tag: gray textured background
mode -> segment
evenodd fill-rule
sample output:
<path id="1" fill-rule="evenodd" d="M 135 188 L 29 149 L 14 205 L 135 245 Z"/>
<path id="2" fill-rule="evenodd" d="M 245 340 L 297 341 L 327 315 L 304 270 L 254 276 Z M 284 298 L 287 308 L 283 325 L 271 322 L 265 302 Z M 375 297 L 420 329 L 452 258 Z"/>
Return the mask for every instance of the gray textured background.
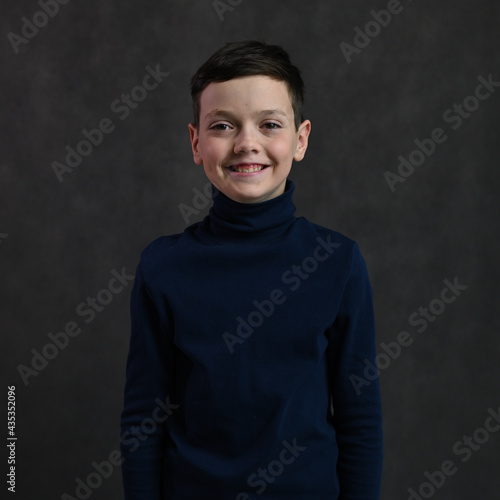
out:
<path id="1" fill-rule="evenodd" d="M 188 80 L 201 63 L 226 41 L 255 38 L 282 45 L 302 70 L 307 89 L 306 114 L 313 126 L 306 159 L 292 168 L 298 214 L 357 239 L 368 264 L 374 291 L 379 343 L 394 341 L 400 331 L 408 331 L 414 340 L 381 374 L 385 425 L 385 470 L 382 499 L 405 499 L 425 481 L 424 472 L 437 470 L 445 460 L 452 460 L 458 469 L 432 496 L 437 499 L 497 499 L 500 488 L 500 432 L 491 432 L 466 463 L 453 450 L 454 444 L 484 425 L 489 409 L 499 411 L 500 399 L 498 255 L 500 87 L 454 131 L 442 118 L 445 111 L 474 92 L 480 75 L 500 82 L 498 2 L 402 1 L 403 10 L 348 64 L 339 43 L 353 43 L 355 25 L 363 28 L 371 18 L 370 9 L 386 9 L 387 1 L 242 1 L 220 19 L 211 1 L 70 1 L 16 53 L 7 35 L 21 32 L 23 15 L 30 19 L 41 9 L 35 0 L 4 1 L 1 22 L 1 198 L 0 234 L 2 373 L 6 401 L 7 385 L 17 386 L 17 499 L 76 498 L 77 479 L 93 473 L 92 461 L 101 462 L 119 447 L 119 425 L 129 331 L 129 285 L 88 324 L 75 312 L 78 305 L 107 286 L 113 269 L 134 274 L 141 249 L 156 236 L 183 231 L 186 224 L 178 208 L 181 203 L 192 205 L 194 187 L 202 190 L 206 183 L 203 170 L 192 162 L 187 124 L 192 119 Z M 384 171 L 396 171 L 399 156 L 415 150 L 414 140 L 427 138 L 437 126 L 447 131 L 448 139 L 392 193 L 384 179 Z M 81 130 L 94 128 L 107 116 L 117 128 L 59 183 L 51 164 L 64 161 L 66 145 L 74 147 L 83 139 Z M 37 375 L 22 381 L 18 365 L 31 366 L 32 349 L 41 350 L 68 321 L 75 321 L 83 330 Z M 420 334 L 407 322 L 410 315 L 440 295 L 444 280 L 456 278 L 468 288 Z M 110 104 L 142 81 L 149 64 L 171 74 L 122 121 Z M 116 468 L 92 493 L 91 499 L 121 499 L 121 471 Z M 1 421 L 6 436 L 6 408 Z M 205 210 L 189 222 L 203 218 Z"/>

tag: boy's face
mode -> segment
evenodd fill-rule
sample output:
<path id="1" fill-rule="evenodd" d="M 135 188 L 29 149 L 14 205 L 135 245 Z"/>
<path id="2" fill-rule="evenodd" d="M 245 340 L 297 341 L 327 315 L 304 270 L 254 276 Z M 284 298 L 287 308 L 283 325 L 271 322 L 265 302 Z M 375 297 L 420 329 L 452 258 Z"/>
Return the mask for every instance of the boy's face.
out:
<path id="1" fill-rule="evenodd" d="M 261 75 L 236 78 L 225 82 L 213 82 L 206 87 L 200 97 L 200 114 L 198 131 L 193 124 L 189 124 L 190 134 L 194 160 L 196 164 L 203 165 L 206 175 L 216 188 L 234 201 L 245 203 L 255 203 L 265 201 L 281 195 L 284 191 L 285 183 L 293 161 L 301 161 L 306 153 L 311 124 L 307 119 L 295 130 L 293 110 L 286 83 Z"/>

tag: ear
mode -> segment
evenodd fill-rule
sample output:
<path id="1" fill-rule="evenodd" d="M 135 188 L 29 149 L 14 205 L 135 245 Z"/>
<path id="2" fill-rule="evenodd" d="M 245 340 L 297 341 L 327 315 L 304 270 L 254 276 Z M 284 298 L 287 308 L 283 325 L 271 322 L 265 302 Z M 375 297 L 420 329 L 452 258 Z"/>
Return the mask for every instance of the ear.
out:
<path id="1" fill-rule="evenodd" d="M 298 137 L 298 142 L 296 151 L 294 156 L 294 160 L 298 162 L 304 158 L 308 145 L 308 139 L 311 129 L 311 124 L 310 120 L 304 120 L 300 126 L 298 132 L 297 131 Z"/>
<path id="2" fill-rule="evenodd" d="M 188 126 L 190 133 L 190 138 L 192 149 L 194 162 L 198 165 L 202 165 L 203 161 L 198 148 L 199 144 L 199 140 L 198 131 L 196 127 L 192 122 Z"/>

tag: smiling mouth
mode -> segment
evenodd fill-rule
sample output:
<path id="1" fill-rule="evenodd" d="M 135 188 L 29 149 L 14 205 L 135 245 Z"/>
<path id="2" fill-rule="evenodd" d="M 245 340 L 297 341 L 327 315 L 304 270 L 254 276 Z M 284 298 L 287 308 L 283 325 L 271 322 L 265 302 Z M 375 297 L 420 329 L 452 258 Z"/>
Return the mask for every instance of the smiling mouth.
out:
<path id="1" fill-rule="evenodd" d="M 245 164 L 241 165 L 231 165 L 227 168 L 233 172 L 248 173 L 257 172 L 262 170 L 268 167 L 268 165 L 258 164 Z"/>

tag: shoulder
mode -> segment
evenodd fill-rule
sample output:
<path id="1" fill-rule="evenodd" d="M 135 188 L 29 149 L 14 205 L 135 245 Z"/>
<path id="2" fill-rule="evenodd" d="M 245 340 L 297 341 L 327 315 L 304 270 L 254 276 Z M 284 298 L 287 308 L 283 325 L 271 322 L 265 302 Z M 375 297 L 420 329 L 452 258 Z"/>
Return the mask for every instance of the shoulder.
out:
<path id="1" fill-rule="evenodd" d="M 148 244 L 142 251 L 140 257 L 141 263 L 147 263 L 147 264 L 156 262 L 162 259 L 166 253 L 170 253 L 182 236 L 182 232 L 178 234 L 168 235 L 159 237 Z"/>
<path id="2" fill-rule="evenodd" d="M 338 283 L 359 282 L 363 283 L 369 281 L 366 263 L 358 244 L 355 240 L 335 230 L 311 222 L 304 218 L 298 218 L 297 221 L 302 226 L 301 233 L 301 238 L 307 235 L 307 239 L 313 238 L 314 243 L 318 255 L 331 256 L 324 261 L 336 277 Z"/>
<path id="3" fill-rule="evenodd" d="M 196 234 L 201 222 L 196 222 L 185 228 L 183 232 L 158 237 L 149 243 L 142 251 L 140 255 L 139 270 L 149 276 L 163 273 L 168 270 L 169 274 L 175 271 L 178 264 L 186 255 L 199 252 L 198 247 Z"/>
<path id="4" fill-rule="evenodd" d="M 142 251 L 140 255 L 140 259 L 137 271 L 147 282 L 156 281 L 158 277 L 164 273 L 168 267 L 172 268 L 172 263 L 176 262 L 176 255 L 183 251 L 179 247 L 183 238 L 183 232 L 177 234 L 167 235 L 159 237 L 149 243 Z"/>
<path id="5" fill-rule="evenodd" d="M 314 238 L 315 242 L 316 243 L 331 251 L 335 250 L 338 257 L 342 256 L 350 261 L 361 256 L 357 242 L 349 237 L 333 229 L 313 223 L 303 217 L 297 218 L 297 223 L 302 233 L 308 233 L 310 237 Z"/>

